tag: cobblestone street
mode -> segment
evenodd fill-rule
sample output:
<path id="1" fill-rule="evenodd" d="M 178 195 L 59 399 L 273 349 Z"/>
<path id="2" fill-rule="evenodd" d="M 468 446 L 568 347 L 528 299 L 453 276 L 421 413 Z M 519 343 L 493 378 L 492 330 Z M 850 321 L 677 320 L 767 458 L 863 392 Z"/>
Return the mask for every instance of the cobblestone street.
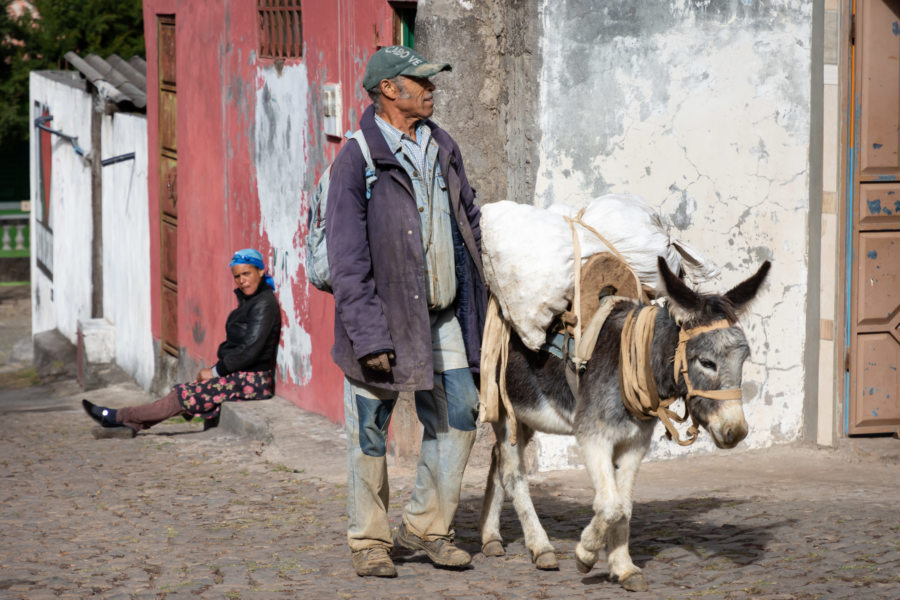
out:
<path id="1" fill-rule="evenodd" d="M 435 568 L 419 554 L 399 563 L 397 580 L 361 579 L 352 572 L 345 537 L 344 443 L 333 424 L 309 415 L 292 440 L 282 440 L 279 460 L 270 460 L 273 449 L 221 428 L 203 432 L 199 424 L 167 423 L 129 439 L 93 439 L 93 425 L 79 409 L 81 396 L 120 405 L 141 401 L 141 393 L 128 385 L 81 395 L 70 381 L 0 392 L 0 474 L 2 478 L 0 534 L 0 598 L 243 598 L 623 598 L 754 598 L 765 599 L 900 598 L 900 520 L 895 502 L 900 495 L 900 468 L 893 457 L 840 453 L 797 446 L 644 465 L 638 480 L 632 530 L 632 553 L 651 586 L 647 593 L 627 593 L 609 579 L 602 561 L 589 576 L 580 575 L 574 566 L 573 548 L 591 515 L 589 482 L 582 471 L 536 474 L 532 487 L 535 504 L 560 557 L 560 571 L 540 572 L 531 565 L 513 509 L 507 502 L 504 515 L 508 555 L 491 560 L 478 553 L 477 524 L 485 465 L 470 464 L 457 526 L 457 542 L 474 554 L 473 567 L 460 572 Z M 396 522 L 413 481 L 410 468 L 393 469 L 391 518 Z M 876 448 L 894 450 L 897 440 L 881 437 Z M 301 412 L 285 404 L 280 410 Z"/>

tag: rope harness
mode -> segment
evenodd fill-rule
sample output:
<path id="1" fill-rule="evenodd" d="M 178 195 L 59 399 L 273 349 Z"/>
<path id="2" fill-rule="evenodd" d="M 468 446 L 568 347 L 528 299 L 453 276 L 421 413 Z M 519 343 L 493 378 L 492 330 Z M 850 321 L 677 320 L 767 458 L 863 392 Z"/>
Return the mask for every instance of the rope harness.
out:
<path id="1" fill-rule="evenodd" d="M 517 441 L 517 420 L 507 391 L 506 376 L 511 325 L 501 316 L 499 302 L 495 296 L 490 295 L 483 335 L 480 371 L 479 409 L 479 421 L 495 423 L 500 421 L 498 397 L 502 403 L 508 416 L 510 444 L 515 445 Z M 499 361 L 499 378 L 497 371 Z"/>
<path id="2" fill-rule="evenodd" d="M 687 329 L 681 328 L 674 360 L 674 376 L 676 384 L 682 376 L 688 392 L 684 396 L 685 412 L 682 416 L 669 407 L 679 396 L 660 399 L 652 367 L 652 343 L 658 306 L 633 308 L 626 317 L 621 336 L 619 380 L 623 402 L 627 410 L 638 419 L 645 420 L 656 417 L 662 422 L 670 439 L 674 439 L 679 445 L 686 446 L 693 444 L 699 436 L 699 424 L 689 408 L 689 399 L 697 396 L 717 400 L 742 400 L 741 388 L 718 390 L 696 390 L 689 379 L 686 349 L 688 341 L 700 334 L 732 326 L 727 320 L 719 320 L 704 326 Z M 684 423 L 689 415 L 691 420 L 686 439 L 682 440 L 673 422 Z"/>
<path id="3" fill-rule="evenodd" d="M 627 315 L 621 336 L 619 380 L 624 405 L 629 412 L 637 418 L 645 420 L 655 417 L 660 419 L 666 429 L 669 438 L 684 446 L 694 444 L 699 434 L 699 424 L 689 408 L 689 400 L 696 396 L 719 400 L 742 399 L 741 388 L 722 390 L 695 390 L 690 380 L 686 352 L 687 341 L 705 332 L 732 326 L 727 320 L 720 320 L 707 325 L 686 330 L 681 327 L 674 363 L 675 383 L 683 376 L 687 392 L 685 399 L 685 415 L 679 415 L 670 407 L 678 397 L 660 399 L 652 367 L 652 344 L 656 317 L 659 307 L 651 306 L 633 308 Z M 601 307 L 582 332 L 581 297 L 581 249 L 575 225 L 579 225 L 596 236 L 617 257 L 627 265 L 627 260 L 615 247 L 594 228 L 583 221 L 584 208 L 573 218 L 565 217 L 572 230 L 575 268 L 573 305 L 577 322 L 574 332 L 576 355 L 573 359 L 574 368 L 567 367 L 566 372 L 570 387 L 577 398 L 581 372 L 592 354 L 599 334 L 616 301 L 624 298 L 610 297 L 604 298 Z M 686 439 L 682 440 L 672 421 L 683 423 L 690 414 L 691 420 Z M 643 290 L 640 281 L 632 269 L 638 290 Z M 583 340 L 581 335 L 589 333 L 588 339 Z M 640 300 L 647 300 L 642 292 Z"/>
<path id="4" fill-rule="evenodd" d="M 625 264 L 629 264 L 624 256 L 602 235 L 594 228 L 582 220 L 586 209 L 582 208 L 574 218 L 565 217 L 572 232 L 574 261 L 574 287 L 573 308 L 577 322 L 574 328 L 574 337 L 576 349 L 580 346 L 583 324 L 581 312 L 581 245 L 577 234 L 576 225 L 581 226 L 595 236 L 617 257 Z M 637 283 L 637 290 L 642 290 L 641 282 L 634 271 L 629 268 Z M 641 299 L 646 299 L 641 292 Z"/>

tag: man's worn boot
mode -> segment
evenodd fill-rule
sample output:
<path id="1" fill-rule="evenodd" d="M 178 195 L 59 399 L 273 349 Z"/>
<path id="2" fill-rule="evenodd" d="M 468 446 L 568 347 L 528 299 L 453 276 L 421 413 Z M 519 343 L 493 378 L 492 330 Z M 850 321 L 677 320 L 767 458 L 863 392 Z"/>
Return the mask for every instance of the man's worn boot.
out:
<path id="1" fill-rule="evenodd" d="M 408 530 L 405 523 L 401 523 L 395 534 L 394 541 L 395 545 L 411 550 L 422 550 L 434 564 L 449 567 L 465 567 L 471 563 L 471 556 L 465 551 L 455 546 L 449 539 L 441 538 L 430 540 L 423 539 Z"/>
<path id="2" fill-rule="evenodd" d="M 353 551 L 351 557 L 353 566 L 358 576 L 396 577 L 397 573 L 396 569 L 389 555 L 387 548 L 380 546 Z"/>

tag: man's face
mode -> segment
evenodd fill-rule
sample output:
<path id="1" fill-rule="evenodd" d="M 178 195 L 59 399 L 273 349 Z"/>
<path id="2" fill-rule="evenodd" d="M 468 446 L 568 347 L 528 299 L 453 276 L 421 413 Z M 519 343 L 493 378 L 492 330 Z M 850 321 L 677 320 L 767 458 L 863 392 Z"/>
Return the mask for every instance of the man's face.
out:
<path id="1" fill-rule="evenodd" d="M 423 119 L 431 117 L 434 111 L 433 91 L 436 87 L 429 79 L 409 76 L 401 76 L 396 79 L 400 82 L 399 91 L 396 102 L 396 107 L 406 116 L 418 119 Z"/>

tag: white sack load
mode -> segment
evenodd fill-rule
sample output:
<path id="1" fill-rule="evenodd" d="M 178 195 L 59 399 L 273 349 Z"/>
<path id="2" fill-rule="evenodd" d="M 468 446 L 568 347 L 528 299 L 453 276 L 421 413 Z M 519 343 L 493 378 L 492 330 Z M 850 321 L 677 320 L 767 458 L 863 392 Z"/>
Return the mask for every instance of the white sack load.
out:
<path id="1" fill-rule="evenodd" d="M 546 332 L 555 316 L 566 310 L 574 294 L 574 253 L 572 231 L 565 217 L 576 217 L 578 209 L 559 204 L 543 209 L 510 201 L 502 201 L 482 206 L 481 226 L 485 277 L 491 293 L 497 297 L 504 316 L 508 319 L 526 346 L 536 351 L 546 341 Z M 588 204 L 581 220 L 595 229 L 624 257 L 644 285 L 660 291 L 662 283 L 657 268 L 657 256 L 662 256 L 675 274 L 683 268 L 688 279 L 696 285 L 719 274 L 718 267 L 686 243 L 670 237 L 659 215 L 638 195 L 611 195 L 600 196 Z M 586 228 L 575 225 L 581 247 L 582 262 L 594 254 L 609 250 L 599 238 Z"/>

